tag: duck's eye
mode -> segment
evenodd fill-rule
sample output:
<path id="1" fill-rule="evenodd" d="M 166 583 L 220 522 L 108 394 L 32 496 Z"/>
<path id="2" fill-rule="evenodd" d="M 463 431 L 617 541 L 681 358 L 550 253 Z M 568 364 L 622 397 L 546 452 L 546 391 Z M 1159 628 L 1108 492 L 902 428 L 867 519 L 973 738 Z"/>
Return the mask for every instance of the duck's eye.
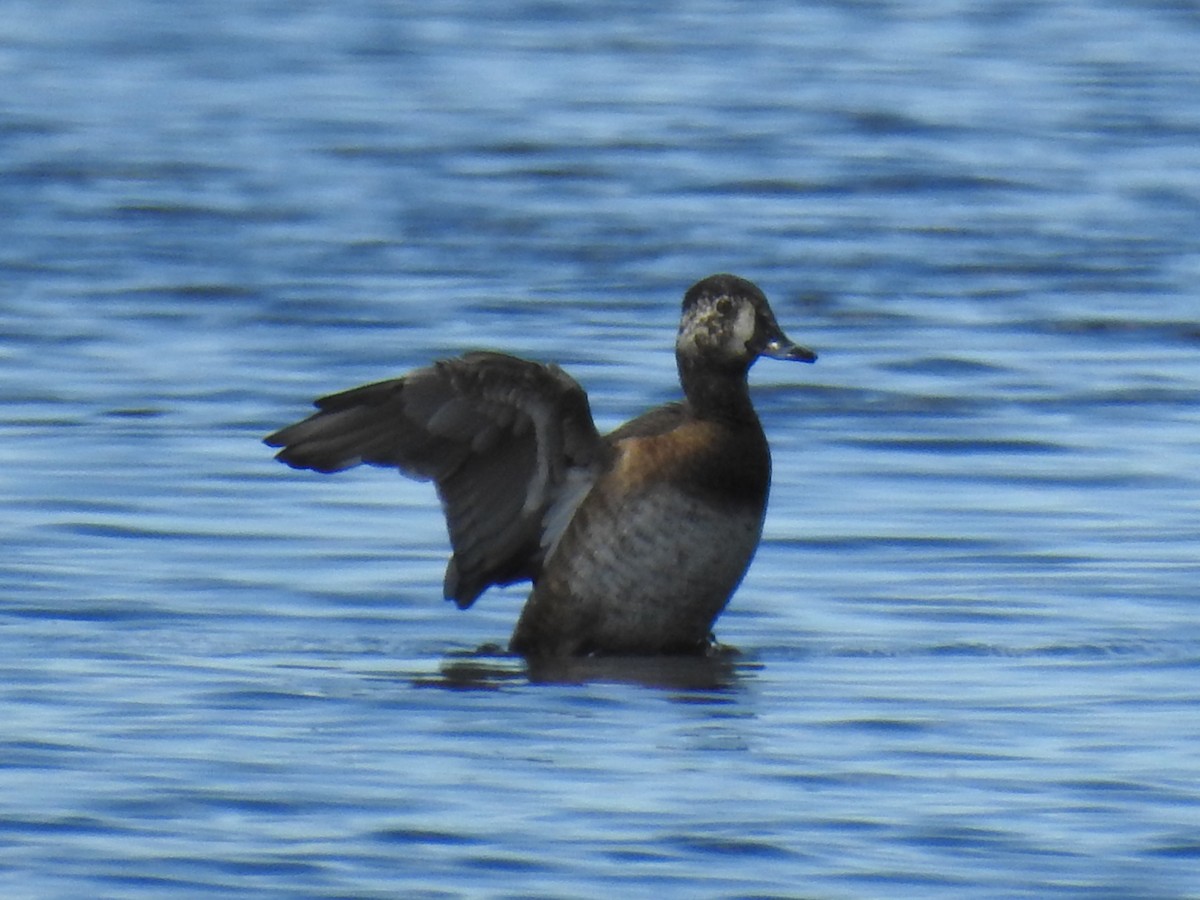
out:
<path id="1" fill-rule="evenodd" d="M 716 303 L 716 309 L 719 314 L 723 316 L 727 316 L 733 311 L 734 305 L 732 300 L 727 297 L 720 297 Z"/>

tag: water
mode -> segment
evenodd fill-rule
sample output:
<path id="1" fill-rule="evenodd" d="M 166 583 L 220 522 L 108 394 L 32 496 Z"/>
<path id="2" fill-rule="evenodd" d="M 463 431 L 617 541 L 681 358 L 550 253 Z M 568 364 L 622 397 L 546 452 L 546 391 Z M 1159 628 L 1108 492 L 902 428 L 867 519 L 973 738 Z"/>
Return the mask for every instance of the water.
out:
<path id="1" fill-rule="evenodd" d="M 1200 20 L 1189 3 L 673 4 L 439 4 L 425 12 L 377 2 L 177 4 L 0 4 L 0 375 L 0 495 L 5 551 L 0 566 L 0 887 L 6 897 L 1200 897 L 1200 675 L 1197 254 L 1200 225 Z M 524 591 L 493 591 L 465 614 L 438 599 L 446 540 L 431 489 L 373 470 L 325 478 L 275 465 L 260 436 L 304 413 L 309 398 L 482 345 L 558 361 L 585 384 L 604 427 L 671 396 L 677 298 L 695 278 L 728 269 L 761 283 L 790 335 L 822 353 L 813 368 L 762 362 L 752 378 L 776 461 L 765 543 L 717 633 L 740 653 L 706 669 L 665 664 L 535 674 L 491 649 L 508 637 Z"/>

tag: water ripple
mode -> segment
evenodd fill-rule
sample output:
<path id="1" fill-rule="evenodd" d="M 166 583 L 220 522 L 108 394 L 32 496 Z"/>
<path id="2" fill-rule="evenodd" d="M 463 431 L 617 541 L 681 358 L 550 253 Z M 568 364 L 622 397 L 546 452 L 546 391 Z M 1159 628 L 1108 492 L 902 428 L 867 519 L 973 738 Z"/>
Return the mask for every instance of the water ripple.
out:
<path id="1" fill-rule="evenodd" d="M 0 798 L 5 896 L 242 897 L 682 896 L 1185 897 L 1197 895 L 1197 561 L 1195 234 L 1199 228 L 1197 18 L 1186 4 L 939 4 L 915 13 L 902 4 L 580 5 L 448 3 L 401 12 L 386 4 L 193 4 L 184 18 L 168 5 L 133 0 L 117 11 L 86 3 L 10 6 L 1 43 L 7 88 L 0 124 L 0 336 L 3 559 Z M 732 269 L 761 282 L 786 330 L 822 355 L 804 370 L 764 361 L 750 376 L 774 455 L 772 500 L 758 557 L 716 630 L 724 651 L 704 660 L 589 660 L 533 668 L 503 651 L 525 591 L 494 590 L 465 614 L 440 599 L 447 540 L 435 492 L 374 470 L 324 478 L 277 467 L 260 436 L 303 413 L 313 397 L 481 346 L 559 362 L 586 385 L 598 418 L 610 426 L 677 391 L 672 350 L 680 292 L 698 276 Z"/>

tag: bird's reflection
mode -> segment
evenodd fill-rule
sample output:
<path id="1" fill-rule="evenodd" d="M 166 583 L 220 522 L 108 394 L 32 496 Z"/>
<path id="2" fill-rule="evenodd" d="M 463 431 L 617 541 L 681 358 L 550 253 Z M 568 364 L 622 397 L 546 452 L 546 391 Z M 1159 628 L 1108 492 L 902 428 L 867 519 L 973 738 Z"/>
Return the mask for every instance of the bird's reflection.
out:
<path id="1" fill-rule="evenodd" d="M 761 667 L 759 663 L 747 659 L 734 648 L 716 645 L 703 655 L 642 656 L 596 656 L 534 660 L 510 653 L 497 645 L 485 645 L 474 650 L 451 654 L 441 664 L 438 675 L 418 679 L 419 686 L 472 690 L 492 690 L 524 683 L 541 684 L 623 683 L 674 690 L 722 691 L 734 689 L 745 676 Z"/>

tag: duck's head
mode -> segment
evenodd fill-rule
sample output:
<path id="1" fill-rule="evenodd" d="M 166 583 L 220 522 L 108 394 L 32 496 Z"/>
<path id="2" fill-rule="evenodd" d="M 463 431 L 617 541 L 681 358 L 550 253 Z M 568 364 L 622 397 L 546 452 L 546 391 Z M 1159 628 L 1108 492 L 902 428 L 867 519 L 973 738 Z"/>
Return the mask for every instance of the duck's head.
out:
<path id="1" fill-rule="evenodd" d="M 812 351 L 792 342 L 780 328 L 763 292 L 750 281 L 728 274 L 716 274 L 698 281 L 685 293 L 676 347 L 677 357 L 682 367 L 704 367 L 745 372 L 759 356 L 813 363 L 818 356 Z"/>

